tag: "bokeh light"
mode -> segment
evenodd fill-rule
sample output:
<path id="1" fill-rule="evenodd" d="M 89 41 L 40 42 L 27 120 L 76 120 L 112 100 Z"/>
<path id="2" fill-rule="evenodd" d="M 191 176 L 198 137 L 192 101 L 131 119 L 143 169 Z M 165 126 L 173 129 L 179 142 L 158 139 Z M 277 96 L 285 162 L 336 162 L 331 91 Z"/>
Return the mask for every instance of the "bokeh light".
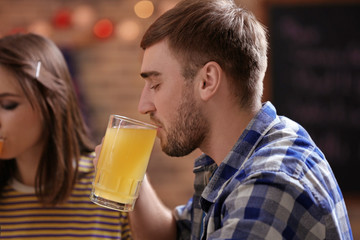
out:
<path id="1" fill-rule="evenodd" d="M 72 21 L 74 26 L 80 28 L 84 28 L 84 29 L 88 28 L 94 24 L 96 15 L 94 10 L 91 6 L 87 5 L 83 4 L 85 5 L 80 5 L 75 8 L 74 7 Z"/>
<path id="2" fill-rule="evenodd" d="M 53 31 L 53 28 L 49 22 L 44 20 L 39 20 L 32 22 L 28 27 L 28 31 L 33 33 L 37 34 L 50 38 Z"/>
<path id="3" fill-rule="evenodd" d="M 25 33 L 29 32 L 23 27 L 15 27 L 13 28 L 5 35 L 10 34 Z"/>
<path id="4" fill-rule="evenodd" d="M 70 27 L 71 23 L 71 13 L 69 9 L 64 8 L 59 10 L 55 13 L 53 20 L 54 26 L 58 28 L 63 29 Z"/>
<path id="5" fill-rule="evenodd" d="M 116 34 L 118 38 L 127 41 L 132 41 L 136 39 L 139 35 L 140 31 L 140 27 L 138 23 L 136 21 L 130 20 L 126 20 L 124 21 L 119 23 L 116 28 Z"/>
<path id="6" fill-rule="evenodd" d="M 143 0 L 145 1 L 140 1 L 135 4 L 134 9 L 136 15 L 140 18 L 148 18 L 153 14 L 154 10 L 154 6 L 152 2 L 151 1 Z"/>
<path id="7" fill-rule="evenodd" d="M 101 39 L 104 39 L 109 37 L 112 35 L 114 27 L 112 21 L 108 19 L 102 19 L 98 21 L 97 21 L 94 26 L 93 28 L 93 32 L 95 36 Z"/>

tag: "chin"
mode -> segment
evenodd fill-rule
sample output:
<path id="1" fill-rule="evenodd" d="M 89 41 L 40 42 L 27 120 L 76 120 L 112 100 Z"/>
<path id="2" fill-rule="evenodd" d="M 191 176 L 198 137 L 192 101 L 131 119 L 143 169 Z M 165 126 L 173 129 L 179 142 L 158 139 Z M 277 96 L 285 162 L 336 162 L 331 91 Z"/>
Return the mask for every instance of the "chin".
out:
<path id="1" fill-rule="evenodd" d="M 167 144 L 166 140 L 165 142 L 163 138 L 159 137 L 161 149 L 164 150 L 162 149 L 166 148 Z"/>

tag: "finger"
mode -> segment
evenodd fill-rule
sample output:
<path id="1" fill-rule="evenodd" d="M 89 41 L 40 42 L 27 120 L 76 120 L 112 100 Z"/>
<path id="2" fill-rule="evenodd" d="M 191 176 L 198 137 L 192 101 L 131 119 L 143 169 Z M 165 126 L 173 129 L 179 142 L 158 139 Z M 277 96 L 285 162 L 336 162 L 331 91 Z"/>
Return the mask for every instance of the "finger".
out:
<path id="1" fill-rule="evenodd" d="M 93 158 L 93 163 L 96 168 L 97 164 L 100 154 L 104 138 L 102 138 L 101 144 L 97 145 L 95 148 L 95 155 L 96 155 L 94 159 Z"/>

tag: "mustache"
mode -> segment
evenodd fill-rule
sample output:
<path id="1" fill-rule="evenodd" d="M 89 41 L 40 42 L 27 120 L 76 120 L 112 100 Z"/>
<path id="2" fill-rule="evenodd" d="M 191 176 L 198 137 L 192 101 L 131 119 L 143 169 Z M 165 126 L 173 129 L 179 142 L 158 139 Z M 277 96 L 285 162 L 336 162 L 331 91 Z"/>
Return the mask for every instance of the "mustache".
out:
<path id="1" fill-rule="evenodd" d="M 150 119 L 153 123 L 159 127 L 162 127 L 163 125 L 160 120 L 156 117 L 155 118 L 154 114 L 150 114 Z"/>

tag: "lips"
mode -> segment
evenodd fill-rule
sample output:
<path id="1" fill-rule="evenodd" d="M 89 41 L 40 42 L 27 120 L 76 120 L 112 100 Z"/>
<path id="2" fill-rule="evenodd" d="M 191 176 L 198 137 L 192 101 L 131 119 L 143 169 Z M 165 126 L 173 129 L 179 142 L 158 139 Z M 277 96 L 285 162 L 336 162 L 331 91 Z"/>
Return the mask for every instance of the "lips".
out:
<path id="1" fill-rule="evenodd" d="M 150 116 L 150 118 L 151 122 L 159 128 L 162 128 L 162 126 L 161 122 L 154 117 L 152 116 Z"/>
<path id="2" fill-rule="evenodd" d="M 2 147 L 3 145 L 4 139 L 0 137 L 0 155 L 2 151 Z"/>

